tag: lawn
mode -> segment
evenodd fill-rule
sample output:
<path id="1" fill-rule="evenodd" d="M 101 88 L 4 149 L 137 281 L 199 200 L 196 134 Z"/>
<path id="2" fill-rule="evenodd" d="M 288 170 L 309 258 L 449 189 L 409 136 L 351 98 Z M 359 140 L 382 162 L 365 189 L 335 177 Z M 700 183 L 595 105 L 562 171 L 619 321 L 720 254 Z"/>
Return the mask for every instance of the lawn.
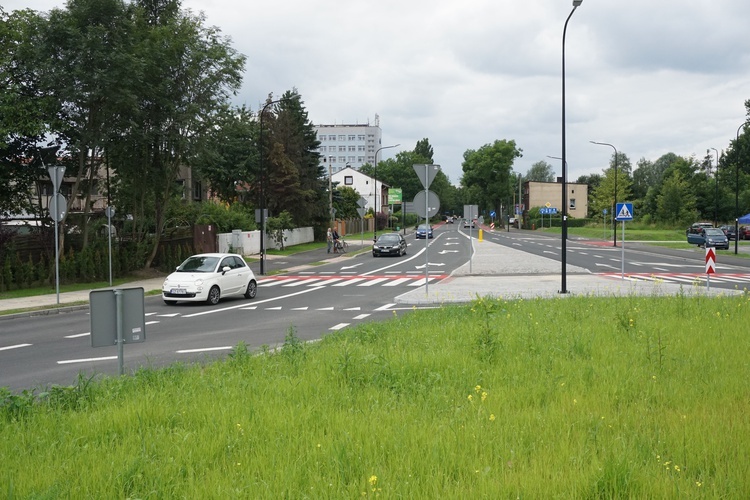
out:
<path id="1" fill-rule="evenodd" d="M 730 297 L 684 296 L 665 297 L 576 297 L 511 301 L 478 300 L 470 305 L 409 312 L 326 335 L 320 343 L 302 344 L 290 326 L 284 346 L 251 354 L 240 344 L 226 361 L 139 371 L 123 378 L 80 381 L 75 387 L 14 395 L 0 391 L 0 495 L 9 498 L 350 498 L 747 498 L 750 493 L 750 401 L 748 393 L 750 339 L 741 325 L 750 317 L 748 294 Z"/>

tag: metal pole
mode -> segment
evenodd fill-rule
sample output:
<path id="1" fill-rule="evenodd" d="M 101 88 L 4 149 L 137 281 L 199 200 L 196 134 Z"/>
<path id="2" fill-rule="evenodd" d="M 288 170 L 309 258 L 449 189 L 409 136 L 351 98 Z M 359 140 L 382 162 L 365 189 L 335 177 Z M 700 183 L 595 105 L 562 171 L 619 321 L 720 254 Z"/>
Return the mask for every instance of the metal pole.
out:
<path id="1" fill-rule="evenodd" d="M 428 195 L 429 191 L 427 186 L 428 172 L 428 166 L 429 165 L 425 164 L 425 174 L 424 178 L 426 187 L 425 188 L 425 222 L 428 228 L 427 232 L 425 234 L 425 289 L 426 295 L 428 295 L 429 271 L 428 245 L 429 237 L 429 199 Z"/>
<path id="2" fill-rule="evenodd" d="M 714 222 L 714 226 L 718 226 L 718 181 L 719 159 L 719 154 L 717 148 L 710 148 L 707 152 L 707 154 L 709 150 L 714 150 L 716 154 L 716 161 L 715 182 L 715 203 Z"/>
<path id="3" fill-rule="evenodd" d="M 563 165 L 562 180 L 562 230 L 561 239 L 562 243 L 561 252 L 561 289 L 559 293 L 568 293 L 566 282 L 567 248 L 566 249 L 567 231 L 567 173 L 566 150 L 566 140 L 565 87 L 565 41 L 568 23 L 577 8 L 582 2 L 582 0 L 573 0 L 573 8 L 565 22 L 564 26 L 562 42 L 562 161 Z"/>
<path id="4" fill-rule="evenodd" d="M 594 141 L 588 141 L 594 144 L 599 145 L 608 146 L 613 148 L 615 157 L 614 170 L 614 197 L 612 209 L 613 222 L 616 217 L 617 193 L 617 177 L 618 157 L 618 153 L 616 147 L 612 144 Z M 616 247 L 616 229 L 613 223 L 613 246 Z"/>
<path id="5" fill-rule="evenodd" d="M 735 219 L 735 232 L 736 236 L 735 241 L 735 256 L 738 252 L 739 228 L 739 219 L 740 215 L 739 210 L 739 165 L 740 161 L 739 144 L 739 136 L 740 130 L 744 127 L 748 125 L 748 122 L 744 122 L 737 130 L 735 144 L 737 148 L 736 173 L 736 187 L 735 200 L 736 204 L 735 211 L 736 216 Z"/>
<path id="6" fill-rule="evenodd" d="M 124 375 L 124 350 L 123 327 L 122 323 L 123 319 L 122 290 L 116 288 L 114 291 L 116 302 L 116 330 L 118 350 L 118 358 L 119 372 L 120 376 Z"/>
<path id="7" fill-rule="evenodd" d="M 111 220 L 112 211 L 111 210 L 111 206 L 108 206 L 106 211 L 108 220 L 108 254 L 109 276 L 109 286 L 112 287 L 112 250 L 111 235 L 112 231 Z"/>
<path id="8" fill-rule="evenodd" d="M 57 190 L 54 195 L 54 199 L 53 206 L 54 211 L 55 253 L 55 269 L 56 299 L 56 304 L 59 305 L 60 304 L 59 277 L 59 241 L 58 216 L 59 212 L 58 207 Z"/>
<path id="9" fill-rule="evenodd" d="M 273 100 L 266 103 L 263 107 L 260 113 L 259 148 L 260 155 L 259 160 L 260 182 L 260 198 L 259 202 L 260 208 L 260 226 L 261 230 L 260 241 L 260 270 L 259 274 L 265 275 L 265 212 L 266 208 L 265 203 L 265 179 L 263 141 L 263 117 L 267 108 L 272 105 L 287 100 L 282 98 L 282 99 Z"/>
<path id="10" fill-rule="evenodd" d="M 625 252 L 625 248 L 624 250 L 625 244 L 625 222 L 623 219 L 622 224 L 622 229 L 621 252 L 621 279 L 624 279 L 624 272 Z"/>

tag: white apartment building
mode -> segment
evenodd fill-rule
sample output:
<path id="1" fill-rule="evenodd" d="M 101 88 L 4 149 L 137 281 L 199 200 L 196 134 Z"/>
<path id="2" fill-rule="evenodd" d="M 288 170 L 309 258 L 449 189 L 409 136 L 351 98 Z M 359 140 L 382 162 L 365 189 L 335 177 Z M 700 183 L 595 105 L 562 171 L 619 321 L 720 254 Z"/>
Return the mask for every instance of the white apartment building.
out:
<path id="1" fill-rule="evenodd" d="M 364 124 L 315 125 L 317 137 L 320 142 L 319 152 L 321 157 L 321 163 L 329 174 L 334 174 L 349 166 L 357 170 L 366 163 L 375 164 L 375 154 L 381 146 L 382 132 L 379 125 L 379 117 L 376 113 L 374 125 Z"/>
<path id="2" fill-rule="evenodd" d="M 348 187 L 352 188 L 366 200 L 366 210 L 375 209 L 376 203 L 378 212 L 387 212 L 388 208 L 387 203 L 383 206 L 383 200 L 387 201 L 388 185 L 380 181 L 376 181 L 372 178 L 357 170 L 351 167 L 347 167 L 332 174 L 331 179 L 332 183 L 338 183 L 338 187 Z"/>

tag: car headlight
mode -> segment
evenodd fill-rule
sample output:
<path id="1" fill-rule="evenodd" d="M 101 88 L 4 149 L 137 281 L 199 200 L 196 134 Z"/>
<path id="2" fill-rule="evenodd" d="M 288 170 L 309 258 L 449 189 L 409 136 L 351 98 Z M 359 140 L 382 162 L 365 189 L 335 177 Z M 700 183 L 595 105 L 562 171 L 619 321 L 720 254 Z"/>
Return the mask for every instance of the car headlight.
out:
<path id="1" fill-rule="evenodd" d="M 381 248 L 377 245 L 373 245 L 373 250 L 378 250 Z"/>
<path id="2" fill-rule="evenodd" d="M 203 280 L 201 279 L 197 279 L 194 283 L 196 287 L 201 287 L 203 284 Z"/>

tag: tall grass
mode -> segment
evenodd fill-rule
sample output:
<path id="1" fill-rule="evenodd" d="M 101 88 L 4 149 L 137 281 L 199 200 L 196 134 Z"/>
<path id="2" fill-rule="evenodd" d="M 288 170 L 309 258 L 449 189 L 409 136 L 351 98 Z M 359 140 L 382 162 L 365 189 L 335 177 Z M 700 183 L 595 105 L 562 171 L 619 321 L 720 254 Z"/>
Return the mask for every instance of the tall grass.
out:
<path id="1" fill-rule="evenodd" d="M 0 415 L 0 496 L 15 498 L 397 498 L 747 498 L 750 493 L 750 406 L 747 320 L 750 316 L 750 297 L 678 297 L 568 298 L 509 301 L 478 300 L 470 306 L 413 312 L 331 334 L 315 345 L 301 343 L 291 328 L 281 349 L 253 354 L 241 343 L 226 361 L 198 366 L 175 365 L 163 370 L 142 370 L 126 378 L 79 382 L 79 387 L 53 390 L 31 406 L 23 396 L 6 394 Z"/>

